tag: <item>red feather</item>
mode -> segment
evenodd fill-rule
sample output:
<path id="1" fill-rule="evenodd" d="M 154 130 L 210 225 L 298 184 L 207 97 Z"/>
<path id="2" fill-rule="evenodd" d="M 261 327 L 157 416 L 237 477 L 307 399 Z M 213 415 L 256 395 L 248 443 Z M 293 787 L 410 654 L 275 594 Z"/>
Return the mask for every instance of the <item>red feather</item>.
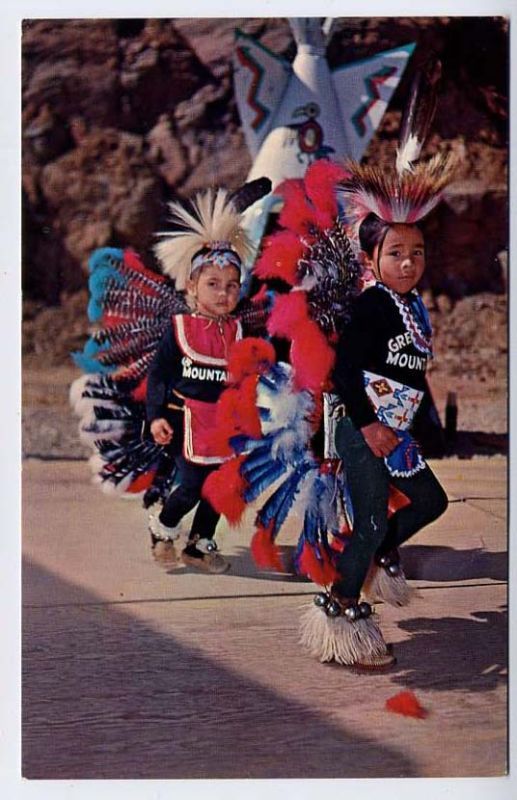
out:
<path id="1" fill-rule="evenodd" d="M 299 235 L 289 230 L 284 230 L 267 237 L 264 241 L 262 252 L 254 267 L 254 273 L 259 279 L 280 278 L 292 286 L 296 283 L 297 262 L 301 257 L 305 249 Z"/>
<path id="2" fill-rule="evenodd" d="M 314 162 L 307 170 L 304 180 L 307 195 L 318 211 L 318 218 L 322 227 L 332 227 L 336 218 L 338 210 L 335 188 L 337 183 L 345 179 L 349 174 L 345 168 L 335 162 L 321 159 Z"/>
<path id="3" fill-rule="evenodd" d="M 135 401 L 140 402 L 145 402 L 147 394 L 147 376 L 145 376 L 135 388 L 131 392 L 131 396 Z"/>
<path id="4" fill-rule="evenodd" d="M 125 491 L 129 493 L 139 493 L 149 488 L 154 478 L 156 473 L 156 469 L 146 472 L 139 476 L 129 485 Z"/>
<path id="5" fill-rule="evenodd" d="M 129 247 L 123 251 L 123 257 L 124 265 L 152 280 L 156 283 L 163 283 L 168 279 L 162 275 L 149 269 L 145 266 L 137 253 Z"/>
<path id="6" fill-rule="evenodd" d="M 329 380 L 330 374 L 335 362 L 335 352 L 328 344 L 326 339 L 316 323 L 308 319 L 303 326 L 299 325 L 292 339 L 290 351 L 290 358 L 295 374 L 295 383 L 301 389 L 307 389 L 316 393 L 325 389 Z"/>
<path id="7" fill-rule="evenodd" d="M 207 436 L 210 442 L 211 447 L 222 455 L 233 455 L 229 442 L 231 438 L 238 435 L 245 435 L 256 439 L 261 437 L 260 417 L 256 403 L 256 390 L 258 375 L 254 374 L 244 378 L 239 386 L 231 386 L 224 390 L 217 402 L 216 415 L 216 426 Z"/>
<path id="8" fill-rule="evenodd" d="M 240 385 L 236 387 L 228 387 L 221 395 L 217 403 L 216 417 L 217 427 L 228 439 L 239 434 L 244 434 L 253 438 L 260 438 L 261 430 L 259 414 L 256 404 L 256 388 L 258 379 L 258 375 L 250 375 L 243 379 Z"/>
<path id="9" fill-rule="evenodd" d="M 388 507 L 388 517 L 390 517 L 399 510 L 410 505 L 411 505 L 411 500 L 400 490 L 393 485 L 390 484 L 389 488 Z"/>
<path id="10" fill-rule="evenodd" d="M 268 290 L 266 285 L 262 285 L 258 292 L 251 297 L 250 298 L 250 302 L 253 304 L 262 304 L 267 298 Z"/>
<path id="11" fill-rule="evenodd" d="M 252 337 L 247 337 L 232 345 L 229 353 L 228 364 L 228 369 L 230 376 L 230 381 L 238 383 L 246 376 L 262 372 L 275 362 L 275 351 L 273 346 L 268 342 L 263 339 Z"/>
<path id="12" fill-rule="evenodd" d="M 225 516 L 230 525 L 234 525 L 239 522 L 246 508 L 246 504 L 243 498 L 243 493 L 248 485 L 240 472 L 240 468 L 246 456 L 241 455 L 224 462 L 219 469 L 211 473 L 205 481 L 202 490 L 202 496 L 209 501 L 215 511 Z"/>
<path id="13" fill-rule="evenodd" d="M 275 301 L 267 323 L 267 328 L 270 335 L 275 336 L 292 339 L 298 326 L 309 321 L 307 300 L 305 291 L 293 291 L 287 294 L 276 296 Z"/>
<path id="14" fill-rule="evenodd" d="M 260 438 L 262 433 L 259 413 L 256 402 L 258 375 L 252 374 L 243 379 L 238 389 L 237 398 L 238 404 L 235 415 L 238 432 L 246 435 L 252 438 Z"/>
<path id="15" fill-rule="evenodd" d="M 101 321 L 103 326 L 107 328 L 113 328 L 119 325 L 124 324 L 128 322 L 128 316 L 109 314 L 111 313 L 104 313 Z"/>
<path id="16" fill-rule="evenodd" d="M 413 692 L 407 690 L 399 693 L 393 696 L 386 701 L 386 709 L 392 712 L 423 719 L 428 716 L 428 711 L 420 705 L 418 700 Z"/>
<path id="17" fill-rule="evenodd" d="M 281 183 L 275 190 L 275 194 L 282 196 L 284 200 L 284 205 L 278 219 L 280 225 L 300 235 L 313 239 L 315 237 L 311 233 L 311 229 L 318 224 L 317 215 L 314 208 L 310 204 L 306 195 L 303 180 L 299 179 L 290 179 Z"/>
<path id="18" fill-rule="evenodd" d="M 285 568 L 280 555 L 280 551 L 277 545 L 273 541 L 271 532 L 273 523 L 271 523 L 266 529 L 259 525 L 251 541 L 250 547 L 253 559 L 258 567 L 274 569 L 279 572 L 285 572 Z"/>
<path id="19" fill-rule="evenodd" d="M 330 585 L 339 579 L 339 573 L 331 562 L 326 553 L 317 545 L 310 545 L 305 541 L 299 559 L 299 571 L 310 578 L 314 583 L 324 586 Z"/>
<path id="20" fill-rule="evenodd" d="M 205 434 L 211 449 L 223 456 L 233 456 L 233 451 L 229 444 L 229 440 L 240 431 L 236 421 L 239 402 L 237 389 L 233 387 L 228 387 L 221 395 L 217 402 L 216 417 L 216 423 L 215 427 Z"/>

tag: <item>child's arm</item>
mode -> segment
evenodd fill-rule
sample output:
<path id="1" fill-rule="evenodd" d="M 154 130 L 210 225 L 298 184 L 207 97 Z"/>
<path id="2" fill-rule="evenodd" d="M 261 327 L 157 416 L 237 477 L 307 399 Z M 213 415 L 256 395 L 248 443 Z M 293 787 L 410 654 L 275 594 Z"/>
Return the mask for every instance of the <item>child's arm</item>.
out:
<path id="1" fill-rule="evenodd" d="M 173 431 L 164 414 L 168 397 L 175 380 L 175 368 L 179 363 L 179 356 L 173 332 L 171 326 L 162 338 L 148 372 L 146 400 L 146 415 L 154 441 L 158 444 L 163 445 L 169 444 L 173 436 Z"/>
<path id="2" fill-rule="evenodd" d="M 389 455 L 400 442 L 392 429 L 378 421 L 376 421 L 360 428 L 361 432 L 368 446 L 374 455 L 378 457 L 384 457 Z"/>
<path id="3" fill-rule="evenodd" d="M 336 364 L 333 377 L 335 390 L 344 402 L 348 414 L 356 428 L 360 431 L 373 454 L 377 457 L 387 456 L 399 443 L 397 436 L 389 427 L 379 422 L 365 391 L 362 371 L 368 367 L 370 353 L 376 342 L 383 334 L 379 324 L 380 316 L 375 297 L 370 294 L 358 298 L 351 322 L 345 327 L 337 347 Z"/>
<path id="4" fill-rule="evenodd" d="M 156 444 L 162 445 L 166 445 L 170 443 L 173 437 L 173 430 L 168 422 L 165 418 L 157 418 L 152 421 L 150 425 L 150 430 Z"/>

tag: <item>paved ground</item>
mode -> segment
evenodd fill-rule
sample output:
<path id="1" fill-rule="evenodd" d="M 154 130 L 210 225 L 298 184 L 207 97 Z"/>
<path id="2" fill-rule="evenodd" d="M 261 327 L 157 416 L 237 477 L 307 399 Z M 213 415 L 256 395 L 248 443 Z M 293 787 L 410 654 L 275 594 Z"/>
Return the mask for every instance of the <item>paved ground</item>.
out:
<path id="1" fill-rule="evenodd" d="M 23 773 L 26 778 L 300 778 L 501 776 L 507 763 L 507 576 L 506 458 L 498 456 L 468 460 L 449 459 L 432 463 L 453 501 L 447 514 L 405 547 L 405 569 L 421 595 L 406 610 L 377 606 L 387 640 L 394 642 L 398 666 L 387 675 L 361 676 L 312 660 L 297 644 L 297 621 L 302 605 L 311 601 L 315 587 L 299 578 L 256 572 L 248 551 L 250 524 L 237 531 L 222 530 L 219 540 L 232 562 L 231 572 L 222 576 L 197 575 L 184 568 L 165 570 L 152 561 L 145 532 L 145 513 L 137 502 L 107 497 L 90 483 L 86 462 L 25 460 L 24 465 L 24 540 Z M 404 688 L 413 690 L 430 715 L 423 721 L 386 712 L 385 701 Z"/>

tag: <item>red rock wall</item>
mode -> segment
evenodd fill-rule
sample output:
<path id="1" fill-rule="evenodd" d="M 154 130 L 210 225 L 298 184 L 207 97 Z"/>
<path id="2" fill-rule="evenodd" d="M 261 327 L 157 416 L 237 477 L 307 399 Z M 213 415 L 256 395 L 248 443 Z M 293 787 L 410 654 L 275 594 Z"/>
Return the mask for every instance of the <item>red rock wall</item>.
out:
<path id="1" fill-rule="evenodd" d="M 165 202 L 176 195 L 185 196 L 211 183 L 234 187 L 245 178 L 250 164 L 234 101 L 230 60 L 235 26 L 255 35 L 268 47 L 287 57 L 294 56 L 294 46 L 286 19 L 94 20 L 28 20 L 23 27 L 23 281 L 25 296 L 51 303 L 85 285 L 87 256 L 95 246 L 132 245 L 152 264 L 150 252 L 154 232 L 165 224 Z M 500 255 L 507 243 L 507 211 L 506 198 L 508 42 L 506 20 L 490 18 L 397 18 L 340 20 L 328 50 L 331 67 L 415 40 L 419 46 L 366 157 L 379 163 L 393 155 L 402 108 L 413 70 L 432 51 L 443 59 L 442 92 L 427 153 L 445 147 L 461 153 L 463 164 L 456 187 L 447 205 L 427 224 L 430 235 L 429 287 L 458 297 L 468 292 L 503 289 Z"/>

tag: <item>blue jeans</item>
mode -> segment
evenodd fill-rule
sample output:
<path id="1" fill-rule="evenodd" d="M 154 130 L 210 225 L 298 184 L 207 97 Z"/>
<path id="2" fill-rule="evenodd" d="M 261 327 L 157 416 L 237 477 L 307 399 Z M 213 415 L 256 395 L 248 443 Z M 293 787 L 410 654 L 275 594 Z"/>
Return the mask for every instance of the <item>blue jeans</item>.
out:
<path id="1" fill-rule="evenodd" d="M 341 577 L 332 588 L 343 597 L 357 599 L 373 556 L 389 553 L 425 526 L 443 514 L 449 504 L 445 492 L 428 466 L 411 477 L 397 478 L 390 475 L 382 458 L 374 456 L 360 431 L 356 429 L 349 418 L 343 417 L 336 427 L 336 449 L 343 463 L 354 515 L 353 533 L 350 542 L 340 556 L 337 565 Z M 388 521 L 387 510 L 390 483 L 401 491 L 411 500 L 411 504 L 399 510 Z"/>

